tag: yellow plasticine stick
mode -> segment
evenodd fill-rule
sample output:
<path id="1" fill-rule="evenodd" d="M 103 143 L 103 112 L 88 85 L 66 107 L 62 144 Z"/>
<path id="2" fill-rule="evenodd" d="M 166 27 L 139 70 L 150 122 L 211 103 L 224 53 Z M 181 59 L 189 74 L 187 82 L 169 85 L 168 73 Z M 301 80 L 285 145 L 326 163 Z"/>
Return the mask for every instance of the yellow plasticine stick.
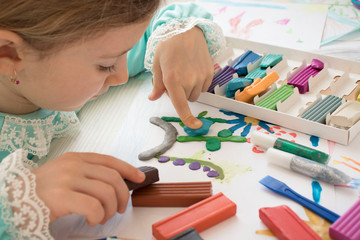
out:
<path id="1" fill-rule="evenodd" d="M 264 91 L 279 79 L 279 75 L 275 72 L 273 72 L 268 75 L 262 79 L 259 78 L 255 79 L 253 83 L 242 91 L 238 90 L 235 94 L 235 99 L 242 102 L 251 103 L 254 97 Z"/>

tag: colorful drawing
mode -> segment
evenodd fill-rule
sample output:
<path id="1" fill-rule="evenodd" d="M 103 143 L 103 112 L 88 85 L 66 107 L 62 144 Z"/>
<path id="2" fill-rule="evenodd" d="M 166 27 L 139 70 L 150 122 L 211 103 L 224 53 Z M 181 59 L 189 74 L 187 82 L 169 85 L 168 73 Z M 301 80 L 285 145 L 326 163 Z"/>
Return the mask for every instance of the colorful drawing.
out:
<path id="1" fill-rule="evenodd" d="M 360 168 L 353 166 L 354 163 L 355 164 L 359 166 L 360 166 L 360 163 L 352 159 L 346 157 L 340 156 L 347 161 L 347 162 L 345 162 L 337 160 L 333 160 L 333 163 L 336 164 L 342 164 L 356 171 L 360 172 Z M 347 163 L 349 160 L 351 163 Z M 353 164 L 351 164 L 352 162 Z"/>
<path id="2" fill-rule="evenodd" d="M 322 34 L 325 24 L 328 6 L 324 5 L 301 4 L 297 4 L 269 2 L 222 1 L 208 0 L 200 0 L 196 2 L 206 8 L 214 17 L 214 21 L 220 25 L 224 31 L 225 35 L 258 42 L 281 46 L 290 47 L 301 49 L 318 49 L 322 38 Z M 305 18 L 310 24 L 302 24 Z"/>

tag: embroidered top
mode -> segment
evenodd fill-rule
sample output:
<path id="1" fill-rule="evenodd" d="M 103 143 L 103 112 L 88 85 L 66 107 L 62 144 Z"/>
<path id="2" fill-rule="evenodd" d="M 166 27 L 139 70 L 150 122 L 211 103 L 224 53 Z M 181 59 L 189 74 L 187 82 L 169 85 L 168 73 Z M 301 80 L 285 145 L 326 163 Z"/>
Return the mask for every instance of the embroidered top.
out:
<path id="1" fill-rule="evenodd" d="M 36 167 L 38 161 L 45 158 L 49 150 L 52 139 L 64 136 L 77 129 L 79 122 L 75 112 L 60 112 L 41 109 L 33 113 L 24 115 L 13 115 L 0 113 L 0 239 L 52 239 L 49 229 L 49 210 L 37 196 L 35 189 L 35 175 L 30 172 Z M 211 21 L 212 17 L 208 12 L 193 3 L 178 3 L 169 5 L 157 12 L 151 21 L 149 26 L 140 40 L 128 54 L 128 68 L 129 76 L 134 76 L 143 71 L 152 69 L 154 52 L 159 41 L 163 41 L 197 26 L 203 30 L 211 56 L 217 56 L 225 47 L 226 43 L 220 28 Z"/>

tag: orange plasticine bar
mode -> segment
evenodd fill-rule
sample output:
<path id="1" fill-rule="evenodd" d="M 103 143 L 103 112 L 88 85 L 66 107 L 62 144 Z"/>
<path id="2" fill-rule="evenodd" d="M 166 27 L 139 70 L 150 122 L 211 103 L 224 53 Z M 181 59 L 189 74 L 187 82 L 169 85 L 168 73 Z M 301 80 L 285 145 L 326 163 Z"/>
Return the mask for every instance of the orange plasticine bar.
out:
<path id="1" fill-rule="evenodd" d="M 243 102 L 250 103 L 252 102 L 254 97 L 264 91 L 279 79 L 279 75 L 275 72 L 271 72 L 271 73 L 262 79 L 258 78 L 256 80 L 255 78 L 253 83 L 242 91 L 238 90 L 235 94 L 235 99 Z"/>
<path id="2" fill-rule="evenodd" d="M 174 215 L 173 215 L 153 224 L 152 227 L 153 236 L 158 240 L 165 240 L 170 238 L 192 227 L 198 232 L 200 232 L 206 229 L 211 227 L 216 224 L 236 214 L 236 204 L 229 199 L 222 193 L 219 193 L 190 206 Z"/>
<path id="3" fill-rule="evenodd" d="M 279 240 L 321 240 L 322 238 L 315 233 L 303 220 L 298 217 L 296 213 L 292 211 L 289 207 L 285 205 L 280 205 L 282 206 L 262 208 L 259 211 L 259 216 L 262 221 L 275 235 Z"/>

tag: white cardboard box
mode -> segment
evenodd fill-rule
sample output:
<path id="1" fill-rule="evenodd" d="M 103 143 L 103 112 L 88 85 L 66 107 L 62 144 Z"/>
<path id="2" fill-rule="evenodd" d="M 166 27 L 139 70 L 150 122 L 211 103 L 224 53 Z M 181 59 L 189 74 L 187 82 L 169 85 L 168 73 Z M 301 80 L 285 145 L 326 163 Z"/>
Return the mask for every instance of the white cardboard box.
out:
<path id="1" fill-rule="evenodd" d="M 313 53 L 242 40 L 233 38 L 227 38 L 229 48 L 219 57 L 217 62 L 223 67 L 228 64 L 231 65 L 232 62 L 243 53 L 248 50 L 264 56 L 268 54 L 283 54 L 283 61 L 272 68 L 267 69 L 267 73 L 275 71 L 280 77 L 275 85 L 279 85 L 283 83 L 297 72 L 311 63 L 311 60 L 315 58 L 321 60 L 325 66 L 323 70 L 317 75 L 309 80 L 309 92 L 305 94 L 299 94 L 297 89 L 293 95 L 282 103 L 278 103 L 278 111 L 271 110 L 235 100 L 224 96 L 225 86 L 215 88 L 215 94 L 209 93 L 202 93 L 198 101 L 222 109 L 238 113 L 265 121 L 308 134 L 316 136 L 346 145 L 360 132 L 360 121 L 347 130 L 303 119 L 298 117 L 310 104 L 319 99 L 323 91 L 327 91 L 336 96 L 343 98 L 351 94 L 357 96 L 360 92 L 360 62 L 356 62 Z M 249 72 L 258 67 L 260 61 L 248 66 Z"/>

